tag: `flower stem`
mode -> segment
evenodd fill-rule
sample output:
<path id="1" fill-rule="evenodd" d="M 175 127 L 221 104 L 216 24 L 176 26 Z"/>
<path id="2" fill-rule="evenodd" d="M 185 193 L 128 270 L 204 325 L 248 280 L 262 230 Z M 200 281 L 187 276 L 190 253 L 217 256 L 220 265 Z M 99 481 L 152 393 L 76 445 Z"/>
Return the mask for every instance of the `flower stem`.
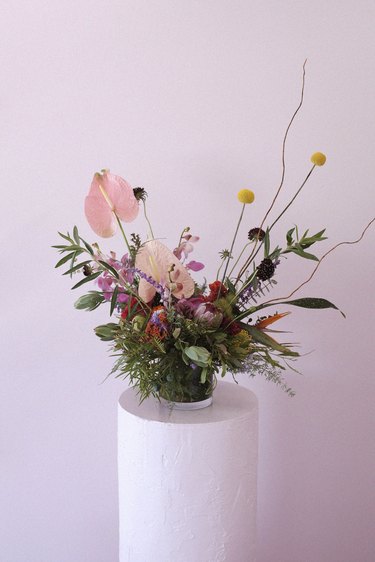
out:
<path id="1" fill-rule="evenodd" d="M 228 275 L 230 276 L 233 272 L 238 263 L 247 247 L 252 243 L 250 242 L 248 242 L 244 247 L 238 257 L 236 261 Z"/>
<path id="2" fill-rule="evenodd" d="M 286 167 L 285 159 L 285 155 L 286 143 L 289 132 L 294 120 L 295 119 L 303 104 L 304 99 L 305 79 L 305 68 L 307 60 L 306 58 L 303 65 L 302 82 L 300 101 L 289 122 L 285 132 L 282 144 L 282 171 L 280 183 L 275 195 L 260 225 L 261 230 L 278 197 L 284 183 Z M 236 285 L 256 254 L 255 253 L 256 247 L 257 249 L 259 239 L 257 239 L 250 255 L 246 262 L 238 274 L 236 279 L 235 284 Z"/>
<path id="3" fill-rule="evenodd" d="M 122 233 L 124 239 L 129 252 L 129 255 L 131 255 L 131 249 L 125 233 L 121 222 L 117 215 L 115 211 L 113 211 L 119 226 Z"/>
<path id="4" fill-rule="evenodd" d="M 239 218 L 235 232 L 229 252 L 222 280 L 223 283 L 228 269 L 229 263 L 232 258 L 232 253 L 239 228 L 240 225 L 242 220 L 246 204 L 244 203 L 242 207 L 241 213 Z"/>
<path id="5" fill-rule="evenodd" d="M 308 173 L 301 185 L 293 197 L 287 205 L 279 215 L 274 221 L 268 229 L 269 233 L 271 230 L 292 204 L 303 188 L 311 175 L 316 166 L 314 164 L 311 169 Z M 240 279 L 243 274 L 257 255 L 262 246 L 262 242 L 258 247 L 257 245 L 258 239 L 257 239 L 252 251 L 250 255 L 243 266 L 237 276 L 235 284 L 236 285 Z"/>
<path id="6" fill-rule="evenodd" d="M 146 208 L 146 203 L 144 199 L 143 201 L 144 215 L 149 227 L 151 236 L 152 236 L 152 239 L 156 239 L 155 238 L 152 228 L 151 224 L 147 215 Z"/>

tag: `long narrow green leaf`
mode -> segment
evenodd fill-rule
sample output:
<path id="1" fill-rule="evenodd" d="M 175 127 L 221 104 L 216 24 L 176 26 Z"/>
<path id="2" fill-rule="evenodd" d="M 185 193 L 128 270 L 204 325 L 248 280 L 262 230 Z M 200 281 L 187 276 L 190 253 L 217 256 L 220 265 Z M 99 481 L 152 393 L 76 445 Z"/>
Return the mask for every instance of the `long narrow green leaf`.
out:
<path id="1" fill-rule="evenodd" d="M 66 255 L 58 261 L 56 265 L 55 264 L 55 268 L 57 268 L 59 267 L 71 259 L 75 254 L 75 252 L 73 252 L 71 253 Z"/>
<path id="2" fill-rule="evenodd" d="M 84 278 L 71 288 L 72 290 L 77 288 L 86 283 L 92 281 L 102 274 L 102 272 L 97 272 L 85 278 Z"/>
<path id="3" fill-rule="evenodd" d="M 298 247 L 293 247 L 288 250 L 288 251 L 292 252 L 301 257 L 307 259 L 315 261 L 319 261 L 319 259 L 314 255 L 310 253 L 304 251 L 302 248 Z"/>
<path id="4" fill-rule="evenodd" d="M 284 304 L 296 306 L 306 308 L 317 309 L 321 309 L 332 308 L 339 311 L 345 318 L 345 314 L 335 305 L 329 301 L 325 299 L 321 298 L 308 297 L 297 299 L 290 301 L 283 301 L 276 304 Z"/>
<path id="5" fill-rule="evenodd" d="M 80 245 L 73 244 L 69 246 L 67 246 L 64 248 L 68 251 L 73 251 L 81 253 L 85 251 L 84 250 Z"/>
<path id="6" fill-rule="evenodd" d="M 117 303 L 118 290 L 118 286 L 116 285 L 112 295 L 110 307 L 110 316 L 112 316 L 112 314 L 116 307 Z"/>
<path id="7" fill-rule="evenodd" d="M 242 319 L 263 309 L 269 307 L 273 306 L 274 307 L 282 304 L 314 309 L 323 309 L 332 308 L 338 311 L 345 317 L 345 315 L 339 308 L 329 301 L 325 299 L 312 297 L 306 297 L 289 301 L 269 302 L 271 303 L 257 305 L 248 311 L 246 311 L 236 318 L 236 320 Z"/>
<path id="8" fill-rule="evenodd" d="M 63 275 L 67 275 L 72 273 L 80 269 L 85 265 L 91 263 L 91 260 L 87 260 L 78 264 L 73 267 L 70 268 L 70 269 L 63 273 Z"/>
<path id="9" fill-rule="evenodd" d="M 77 245 L 80 245 L 80 240 L 78 232 L 78 228 L 75 226 L 74 225 L 73 232 L 73 237 Z"/>
<path id="10" fill-rule="evenodd" d="M 112 267 L 112 266 L 105 262 L 104 261 L 98 260 L 98 264 L 99 262 L 102 266 L 104 268 L 110 272 L 116 279 L 119 279 L 119 275 L 116 269 Z"/>
<path id="11" fill-rule="evenodd" d="M 77 258 L 78 252 L 76 251 L 73 256 L 70 262 L 70 268 L 72 268 L 73 267 L 75 262 Z M 72 273 L 71 272 L 70 277 L 72 277 Z"/>
<path id="12" fill-rule="evenodd" d="M 266 231 L 263 244 L 264 244 L 264 256 L 265 258 L 268 257 L 270 250 L 270 241 L 269 230 L 267 227 Z"/>
<path id="13" fill-rule="evenodd" d="M 247 330 L 254 340 L 255 341 L 273 349 L 283 354 L 283 355 L 292 356 L 296 357 L 299 356 L 298 352 L 295 352 L 279 343 L 264 332 L 252 326 L 246 324 L 242 324 L 243 328 Z"/>
<path id="14" fill-rule="evenodd" d="M 58 232 L 59 235 L 63 238 L 71 243 L 73 243 L 73 241 L 71 237 L 70 238 L 69 233 L 66 235 L 62 234 L 64 233 Z"/>
<path id="15" fill-rule="evenodd" d="M 93 255 L 94 253 L 92 246 L 86 242 L 83 238 L 80 237 L 81 242 L 82 242 L 90 254 Z"/>

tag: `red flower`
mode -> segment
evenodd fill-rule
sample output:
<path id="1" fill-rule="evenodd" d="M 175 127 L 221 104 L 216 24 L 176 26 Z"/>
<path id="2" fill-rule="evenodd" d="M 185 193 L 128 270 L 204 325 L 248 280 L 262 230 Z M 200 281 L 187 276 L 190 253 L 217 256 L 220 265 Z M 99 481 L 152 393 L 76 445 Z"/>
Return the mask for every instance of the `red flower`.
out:
<path id="1" fill-rule="evenodd" d="M 241 325 L 237 322 L 233 321 L 229 318 L 225 317 L 222 323 L 222 326 L 229 334 L 233 336 L 239 333 L 242 329 Z"/>
<path id="2" fill-rule="evenodd" d="M 214 302 L 218 297 L 220 292 L 220 296 L 224 296 L 228 293 L 228 289 L 219 281 L 216 281 L 208 285 L 210 289 L 210 294 L 206 297 L 206 301 L 210 302 Z"/>
<path id="3" fill-rule="evenodd" d="M 133 317 L 135 313 L 143 312 L 142 311 L 138 304 L 138 300 L 134 297 L 131 297 L 127 302 L 124 307 L 121 314 L 121 319 L 125 321 L 127 318 L 130 313 Z"/>

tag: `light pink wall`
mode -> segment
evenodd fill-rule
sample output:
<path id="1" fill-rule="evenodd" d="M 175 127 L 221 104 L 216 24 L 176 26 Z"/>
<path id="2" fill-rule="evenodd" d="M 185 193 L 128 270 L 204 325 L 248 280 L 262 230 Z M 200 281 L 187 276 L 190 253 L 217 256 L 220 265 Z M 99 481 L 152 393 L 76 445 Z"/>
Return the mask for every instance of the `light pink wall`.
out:
<path id="1" fill-rule="evenodd" d="M 309 154 L 318 149 L 328 154 L 327 166 L 318 170 L 277 234 L 282 236 L 291 223 L 316 229 L 327 226 L 330 239 L 323 249 L 338 241 L 355 238 L 374 213 L 375 75 L 375 3 L 368 1 L 149 1 L 3 1 L 0 44 L 1 71 L 1 245 L 2 249 L 1 394 L 1 559 L 7 562 L 115 562 L 117 555 L 116 401 L 125 384 L 115 380 L 99 385 L 113 363 L 91 329 L 106 319 L 104 311 L 88 314 L 75 311 L 69 281 L 53 271 L 56 256 L 48 246 L 56 242 L 55 232 L 77 223 L 89 240 L 96 240 L 83 218 L 82 205 L 93 171 L 106 166 L 150 192 L 149 207 L 156 233 L 173 245 L 180 229 L 188 224 L 202 237 L 194 257 L 206 261 L 208 274 L 214 274 L 218 251 L 229 243 L 239 209 L 234 196 L 241 187 L 252 187 L 258 198 L 247 214 L 242 233 L 258 223 L 277 185 L 280 172 L 280 146 L 285 127 L 298 101 L 302 62 L 308 56 L 305 106 L 290 136 L 285 200 L 292 194 L 308 168 Z M 258 393 L 261 415 L 259 490 L 259 562 L 373 562 L 375 549 L 374 425 L 373 302 L 375 229 L 360 246 L 340 248 L 302 295 L 331 298 L 348 315 L 345 321 L 335 311 L 307 312 L 296 310 L 284 323 L 307 354 L 298 364 L 304 375 L 287 375 L 298 394 L 292 401 L 267 382 L 242 378 L 240 382 Z M 311 266 L 291 259 L 280 275 L 280 291 L 305 277 Z M 122 243 L 117 239 L 102 247 L 119 249 Z M 143 232 L 145 223 L 140 218 L 135 227 Z"/>

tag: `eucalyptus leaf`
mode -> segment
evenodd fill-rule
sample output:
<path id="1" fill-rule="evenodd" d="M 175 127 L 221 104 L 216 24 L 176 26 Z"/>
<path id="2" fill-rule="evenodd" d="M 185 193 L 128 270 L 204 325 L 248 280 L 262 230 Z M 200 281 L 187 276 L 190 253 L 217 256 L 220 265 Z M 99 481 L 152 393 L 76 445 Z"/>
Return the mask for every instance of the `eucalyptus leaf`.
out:
<path id="1" fill-rule="evenodd" d="M 189 346 L 184 350 L 184 354 L 192 361 L 199 366 L 204 367 L 208 366 L 211 355 L 208 350 L 204 347 L 198 346 Z"/>

